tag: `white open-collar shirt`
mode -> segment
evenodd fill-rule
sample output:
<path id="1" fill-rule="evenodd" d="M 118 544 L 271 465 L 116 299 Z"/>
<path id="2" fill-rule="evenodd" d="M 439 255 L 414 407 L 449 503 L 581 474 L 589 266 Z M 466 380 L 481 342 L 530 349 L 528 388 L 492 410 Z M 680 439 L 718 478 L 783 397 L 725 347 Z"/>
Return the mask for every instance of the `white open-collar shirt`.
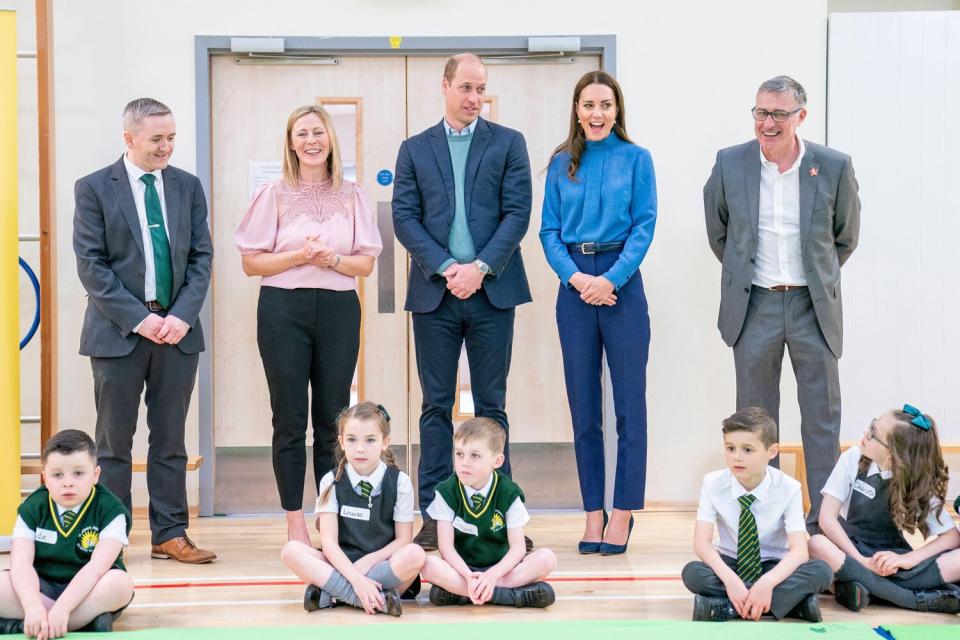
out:
<path id="1" fill-rule="evenodd" d="M 786 171 L 781 173 L 776 163 L 768 161 L 760 150 L 761 172 L 759 200 L 758 241 L 756 262 L 753 284 L 767 288 L 782 285 L 792 285 L 803 286 L 807 284 L 803 264 L 800 232 L 799 169 L 805 150 L 804 141 L 798 136 L 799 154 L 793 165 Z"/>

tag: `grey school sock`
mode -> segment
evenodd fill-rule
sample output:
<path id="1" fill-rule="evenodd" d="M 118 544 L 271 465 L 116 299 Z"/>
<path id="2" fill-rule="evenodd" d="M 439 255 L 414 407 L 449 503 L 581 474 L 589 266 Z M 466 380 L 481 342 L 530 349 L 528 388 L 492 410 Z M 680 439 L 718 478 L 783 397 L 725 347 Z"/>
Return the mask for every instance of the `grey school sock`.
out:
<path id="1" fill-rule="evenodd" d="M 902 608 L 914 610 L 918 610 L 917 598 L 913 591 L 899 586 L 890 580 L 871 571 L 852 558 L 847 555 L 842 566 L 836 574 L 835 579 L 842 582 L 856 581 L 866 587 L 872 597 L 880 598 Z"/>
<path id="2" fill-rule="evenodd" d="M 322 591 L 337 599 L 338 601 L 351 606 L 359 608 L 364 608 L 356 594 L 350 582 L 338 571 L 334 570 L 331 575 L 326 584 L 322 586 Z"/>
<path id="3" fill-rule="evenodd" d="M 401 581 L 393 572 L 388 559 L 377 564 L 367 573 L 367 577 L 381 584 L 381 589 L 385 591 L 392 589 L 398 589 L 401 585 Z"/>

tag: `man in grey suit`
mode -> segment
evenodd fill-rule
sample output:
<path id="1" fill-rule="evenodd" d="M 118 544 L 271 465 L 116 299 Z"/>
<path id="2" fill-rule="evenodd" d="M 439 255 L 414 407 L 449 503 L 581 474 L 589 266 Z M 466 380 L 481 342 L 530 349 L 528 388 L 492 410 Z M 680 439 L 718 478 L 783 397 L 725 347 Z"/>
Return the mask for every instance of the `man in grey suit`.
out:
<path id="1" fill-rule="evenodd" d="M 198 547 L 187 537 L 188 513 L 185 479 L 187 457 L 184 442 L 185 422 L 204 340 L 199 315 L 210 281 L 212 254 L 204 193 L 197 177 L 168 165 L 177 129 L 169 108 L 153 99 L 143 98 L 129 102 L 122 115 L 127 152 L 117 162 L 77 181 L 75 188 L 74 246 L 79 278 L 89 297 L 81 334 L 80 353 L 91 357 L 97 413 L 96 437 L 102 482 L 131 509 L 131 450 L 144 386 L 149 434 L 147 481 L 150 498 L 149 511 L 153 558 L 170 558 L 189 563 L 209 562 L 217 556 Z"/>
<path id="2" fill-rule="evenodd" d="M 860 214 L 858 187 L 849 156 L 798 137 L 797 130 L 806 117 L 806 93 L 799 83 L 784 75 L 764 82 L 759 88 L 753 112 L 756 140 L 721 150 L 704 191 L 706 226 L 711 249 L 722 263 L 721 300 L 718 325 L 724 341 L 734 349 L 738 408 L 761 406 L 779 421 L 779 385 L 785 345 L 789 351 L 797 381 L 808 490 L 812 503 L 807 526 L 815 525 L 821 500 L 820 493 L 838 457 L 841 412 L 838 361 L 842 351 L 842 315 L 840 269 L 857 246 Z"/>

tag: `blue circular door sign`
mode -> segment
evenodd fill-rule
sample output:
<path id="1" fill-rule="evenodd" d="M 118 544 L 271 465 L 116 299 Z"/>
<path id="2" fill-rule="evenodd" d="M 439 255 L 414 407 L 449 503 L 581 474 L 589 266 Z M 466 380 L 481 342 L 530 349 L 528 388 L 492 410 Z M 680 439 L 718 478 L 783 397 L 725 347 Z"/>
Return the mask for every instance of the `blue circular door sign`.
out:
<path id="1" fill-rule="evenodd" d="M 387 186 L 391 184 L 393 180 L 393 175 L 391 171 L 386 169 L 382 169 L 377 174 L 377 181 L 380 185 Z"/>

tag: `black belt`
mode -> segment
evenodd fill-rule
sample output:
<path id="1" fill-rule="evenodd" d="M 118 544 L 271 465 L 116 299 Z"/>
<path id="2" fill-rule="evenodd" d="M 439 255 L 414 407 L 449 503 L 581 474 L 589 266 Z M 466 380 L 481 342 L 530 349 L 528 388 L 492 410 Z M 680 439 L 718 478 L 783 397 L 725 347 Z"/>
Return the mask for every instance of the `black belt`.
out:
<path id="1" fill-rule="evenodd" d="M 162 312 L 166 310 L 161 304 L 154 300 L 145 302 L 146 307 L 152 312 Z"/>
<path id="2" fill-rule="evenodd" d="M 803 288 L 807 288 L 806 285 L 778 285 L 771 287 L 766 288 L 771 291 L 782 292 L 790 291 L 799 289 Z"/>
<path id="3" fill-rule="evenodd" d="M 578 243 L 567 244 L 568 250 L 573 253 L 588 255 L 604 252 L 620 250 L 624 247 L 624 242 L 610 242 L 606 243 L 588 242 Z"/>

